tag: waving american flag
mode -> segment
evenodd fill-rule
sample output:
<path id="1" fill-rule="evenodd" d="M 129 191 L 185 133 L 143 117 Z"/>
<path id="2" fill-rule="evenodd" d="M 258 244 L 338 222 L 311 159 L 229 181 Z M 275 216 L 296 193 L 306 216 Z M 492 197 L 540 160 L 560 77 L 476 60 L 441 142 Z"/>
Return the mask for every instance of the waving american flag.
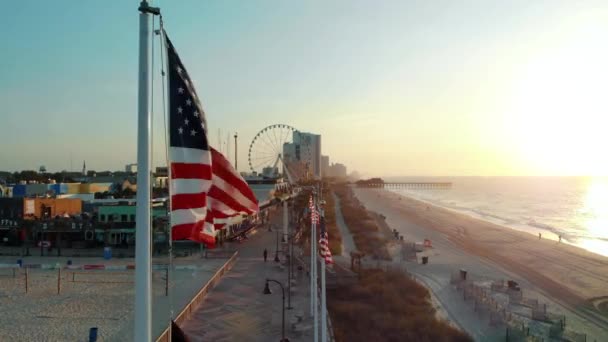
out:
<path id="1" fill-rule="evenodd" d="M 215 225 L 217 219 L 225 219 L 243 214 L 252 214 L 258 211 L 258 203 L 252 190 L 221 153 L 210 147 L 208 142 L 206 118 L 201 103 L 191 80 L 174 47 L 165 32 L 167 49 L 169 106 L 169 147 L 171 210 L 170 216 L 173 240 L 189 239 L 203 243 L 211 248 L 215 243 Z"/>
<path id="2" fill-rule="evenodd" d="M 326 231 L 325 221 L 324 217 L 321 217 L 320 228 L 320 232 L 321 231 L 319 243 L 320 247 L 319 249 L 320 253 L 320 256 L 324 259 L 326 264 L 333 264 L 333 260 L 331 252 L 329 248 L 329 244 L 327 230 Z"/>

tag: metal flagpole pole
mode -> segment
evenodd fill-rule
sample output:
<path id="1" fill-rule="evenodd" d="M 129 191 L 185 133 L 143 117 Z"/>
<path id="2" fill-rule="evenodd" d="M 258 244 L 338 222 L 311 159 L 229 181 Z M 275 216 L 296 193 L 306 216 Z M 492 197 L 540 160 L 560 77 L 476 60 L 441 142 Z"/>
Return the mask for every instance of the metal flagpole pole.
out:
<path id="1" fill-rule="evenodd" d="M 314 317 L 314 282 L 314 247 L 315 225 L 313 220 L 312 219 L 312 211 L 311 214 L 311 243 L 310 270 L 310 277 L 311 281 L 310 286 L 310 301 L 311 299 L 310 313 L 311 317 Z"/>
<path id="2" fill-rule="evenodd" d="M 319 332 L 319 322 L 318 315 L 319 311 L 318 304 L 319 306 L 318 299 L 318 248 L 317 246 L 318 242 L 316 230 L 316 226 L 315 224 L 314 239 L 313 237 L 314 251 L 314 319 L 313 325 L 314 327 L 314 342 L 318 342 Z M 318 190 L 314 197 L 314 205 L 315 211 L 318 211 L 318 195 L 319 197 Z M 319 214 L 317 213 L 317 219 Z"/>
<path id="3" fill-rule="evenodd" d="M 159 9 L 149 7 L 147 1 L 142 0 L 139 8 L 140 14 L 139 59 L 138 102 L 138 119 L 137 152 L 138 171 L 137 176 L 138 183 L 136 217 L 136 254 L 135 305 L 135 321 L 134 342 L 147 342 L 152 341 L 152 320 L 151 307 L 152 303 L 151 280 L 151 243 L 150 220 L 150 162 L 151 156 L 150 133 L 151 124 L 150 101 L 150 51 L 149 46 L 151 35 L 150 15 L 159 14 Z"/>
<path id="4" fill-rule="evenodd" d="M 321 260 L 321 342 L 327 342 L 327 333 L 326 300 L 326 269 L 325 260 Z"/>
<path id="5" fill-rule="evenodd" d="M 327 342 L 327 324 L 326 295 L 326 266 L 324 258 L 321 258 L 321 342 Z M 324 208 L 320 208 L 320 215 L 324 221 Z M 327 235 L 327 228 L 326 225 L 323 233 L 326 234 L 324 237 L 328 236 Z M 320 198 L 322 199 L 322 184 L 321 182 Z M 326 247 L 329 248 L 329 246 Z"/>

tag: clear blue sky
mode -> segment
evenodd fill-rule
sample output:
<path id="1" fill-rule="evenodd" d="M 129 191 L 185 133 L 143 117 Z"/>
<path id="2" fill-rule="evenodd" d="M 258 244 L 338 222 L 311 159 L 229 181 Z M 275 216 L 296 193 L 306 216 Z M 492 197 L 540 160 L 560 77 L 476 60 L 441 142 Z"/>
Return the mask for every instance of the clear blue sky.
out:
<path id="1" fill-rule="evenodd" d="M 323 135 L 323 152 L 355 169 L 371 175 L 592 174 L 608 171 L 608 159 L 580 159 L 580 148 L 605 142 L 605 136 L 588 132 L 603 123 L 596 114 L 608 110 L 605 99 L 607 68 L 608 6 L 605 1 L 219 1 L 164 1 L 154 2 L 162 7 L 167 29 L 204 102 L 213 143 L 217 142 L 217 130 L 239 132 L 241 167 L 246 159 L 246 147 L 257 131 L 268 124 L 283 123 Z M 5 2 L 0 17 L 3 30 L 0 71 L 0 170 L 35 169 L 42 164 L 52 171 L 80 167 L 85 158 L 89 169 L 119 169 L 136 160 L 136 104 L 138 37 L 138 1 L 30 1 Z M 155 122 L 155 164 L 164 163 L 162 120 L 158 111 Z M 577 128 L 576 145 L 559 145 L 560 137 Z M 580 168 L 563 161 L 565 149 Z M 550 126 L 549 114 L 558 116 L 558 126 Z M 563 103 L 558 99 L 574 92 L 576 96 Z M 592 105 L 580 109 L 582 102 Z"/>

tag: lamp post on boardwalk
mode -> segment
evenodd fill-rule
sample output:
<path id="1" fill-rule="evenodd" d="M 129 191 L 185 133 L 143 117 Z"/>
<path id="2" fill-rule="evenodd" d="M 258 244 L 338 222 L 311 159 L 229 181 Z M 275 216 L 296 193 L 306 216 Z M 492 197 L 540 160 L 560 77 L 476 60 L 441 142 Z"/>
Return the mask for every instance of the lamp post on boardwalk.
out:
<path id="1" fill-rule="evenodd" d="M 294 234 L 290 234 L 292 235 L 288 235 L 288 240 L 289 246 L 288 244 L 289 252 L 288 257 L 289 261 L 288 266 L 288 304 L 287 309 L 290 310 L 294 308 L 291 305 L 291 282 L 293 275 L 292 265 L 293 261 L 293 244 Z"/>
<path id="2" fill-rule="evenodd" d="M 282 204 L 283 208 L 283 233 L 282 242 L 286 242 L 286 240 L 285 240 L 288 234 L 288 204 L 286 200 L 284 200 Z"/>
<path id="3" fill-rule="evenodd" d="M 283 285 L 278 281 L 271 279 L 266 279 L 265 288 L 264 286 L 263 294 L 267 295 L 272 294 L 272 290 L 271 292 L 269 285 L 269 282 L 274 282 L 278 284 L 281 288 L 282 292 L 282 337 L 281 342 L 290 342 L 288 341 L 290 340 L 285 337 L 285 293 Z"/>
<path id="4" fill-rule="evenodd" d="M 234 135 L 235 145 L 234 144 L 235 151 L 235 167 L 234 165 L 235 170 L 238 170 L 238 164 L 237 147 L 237 140 L 238 136 L 236 131 L 235 133 Z"/>
<path id="5" fill-rule="evenodd" d="M 280 262 L 279 255 L 279 232 L 277 229 L 276 234 L 276 245 L 275 256 L 274 261 L 276 262 Z"/>

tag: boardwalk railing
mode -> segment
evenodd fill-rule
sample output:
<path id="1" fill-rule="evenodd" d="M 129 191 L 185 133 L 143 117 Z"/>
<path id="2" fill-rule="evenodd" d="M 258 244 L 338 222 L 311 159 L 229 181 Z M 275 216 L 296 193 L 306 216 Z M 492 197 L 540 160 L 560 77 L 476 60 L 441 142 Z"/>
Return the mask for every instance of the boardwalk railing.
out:
<path id="1" fill-rule="evenodd" d="M 185 321 L 189 319 L 208 293 L 214 288 L 223 276 L 225 274 L 232 268 L 238 257 L 238 251 L 235 251 L 227 262 L 215 273 L 176 317 L 175 320 L 176 324 L 180 325 Z M 156 340 L 156 342 L 170 342 L 170 325 L 161 334 Z"/>

